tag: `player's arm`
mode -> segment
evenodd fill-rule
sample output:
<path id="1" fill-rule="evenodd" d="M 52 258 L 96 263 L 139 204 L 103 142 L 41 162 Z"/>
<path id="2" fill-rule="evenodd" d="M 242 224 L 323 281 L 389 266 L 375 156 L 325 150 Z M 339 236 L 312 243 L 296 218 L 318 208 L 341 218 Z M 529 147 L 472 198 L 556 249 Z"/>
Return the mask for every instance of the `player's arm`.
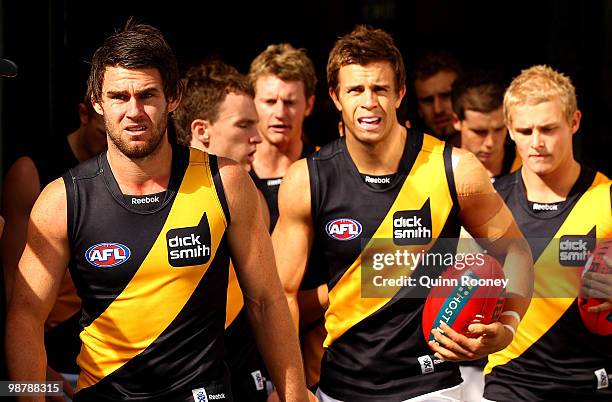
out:
<path id="1" fill-rule="evenodd" d="M 490 324 L 471 324 L 469 329 L 473 337 L 469 338 L 458 333 L 446 325 L 440 326 L 445 335 L 438 333 L 434 335 L 440 345 L 432 345 L 441 358 L 448 360 L 467 360 L 476 359 L 504 348 L 512 341 L 514 334 L 529 305 L 533 288 L 533 262 L 529 246 L 517 226 L 510 211 L 492 185 L 484 168 L 472 154 L 458 149 L 453 149 L 453 163 L 455 180 L 460 210 L 459 216 L 462 224 L 487 252 L 503 262 L 504 274 L 509 281 L 506 290 L 506 300 L 500 321 Z"/>
<path id="2" fill-rule="evenodd" d="M 298 293 L 304 276 L 313 239 L 313 227 L 311 213 L 311 199 L 308 166 L 305 158 L 294 163 L 287 172 L 280 187 L 278 200 L 279 208 L 279 219 L 272 236 L 279 276 L 285 292 L 296 330 L 299 326 L 300 313 L 298 299 Z"/>
<path id="3" fill-rule="evenodd" d="M 262 218 L 266 227 L 270 227 L 270 215 L 268 206 L 264 196 L 262 192 L 258 189 L 257 188 L 257 192 L 259 200 L 261 213 Z"/>
<path id="4" fill-rule="evenodd" d="M 63 181 L 59 178 L 46 187 L 32 209 L 25 248 L 17 269 L 12 297 L 8 309 L 6 331 L 7 362 L 11 379 L 18 381 L 26 380 L 44 381 L 46 372 L 46 354 L 44 346 L 44 323 L 54 304 L 70 255 L 67 234 L 66 194 Z M 31 398 L 23 400 L 41 400 L 45 398 Z"/>
<path id="5" fill-rule="evenodd" d="M 5 232 L 0 241 L 0 245 L 4 275 L 7 303 L 11 296 L 14 282 L 15 272 L 26 242 L 26 235 L 29 217 L 33 206 L 40 192 L 40 184 L 37 169 L 31 158 L 27 157 L 21 157 L 11 166 L 4 180 L 2 198 L 2 213 L 6 222 Z"/>
<path id="6" fill-rule="evenodd" d="M 252 219 L 261 215 L 261 208 L 254 184 L 240 166 L 226 159 L 219 158 L 220 170 L 231 218 L 231 222 L 228 228 L 227 237 L 238 280 L 244 296 L 244 301 L 257 343 L 281 399 L 289 401 L 307 401 L 307 394 L 296 332 L 291 323 L 291 319 L 282 287 L 276 270 L 272 245 L 268 231 L 262 219 Z"/>

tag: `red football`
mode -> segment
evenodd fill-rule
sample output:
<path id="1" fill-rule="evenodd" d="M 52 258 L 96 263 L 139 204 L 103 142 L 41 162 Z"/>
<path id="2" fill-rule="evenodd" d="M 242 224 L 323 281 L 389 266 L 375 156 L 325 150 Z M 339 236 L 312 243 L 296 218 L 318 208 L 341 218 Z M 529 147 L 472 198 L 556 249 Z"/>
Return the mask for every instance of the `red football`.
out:
<path id="1" fill-rule="evenodd" d="M 587 308 L 601 304 L 604 300 L 596 298 L 587 298 L 579 297 L 578 300 L 579 311 L 583 322 L 589 331 L 599 335 L 606 336 L 612 334 L 612 310 L 607 310 L 596 313 L 587 312 Z M 612 261 L 612 239 L 607 239 L 600 242 L 591 255 L 584 268 L 583 274 L 589 271 L 608 274 L 612 274 L 612 268 L 608 267 L 603 258 L 605 256 Z"/>
<path id="2" fill-rule="evenodd" d="M 465 335 L 469 335 L 468 326 L 473 323 L 482 323 L 487 324 L 497 321 L 503 309 L 506 280 L 501 266 L 496 259 L 485 254 L 477 254 L 474 259 L 458 262 L 448 268 L 440 277 L 431 280 L 432 286 L 424 306 L 422 321 L 423 333 L 426 341 L 434 340 L 432 329 L 439 327 L 440 323 L 444 322 L 456 331 Z"/>

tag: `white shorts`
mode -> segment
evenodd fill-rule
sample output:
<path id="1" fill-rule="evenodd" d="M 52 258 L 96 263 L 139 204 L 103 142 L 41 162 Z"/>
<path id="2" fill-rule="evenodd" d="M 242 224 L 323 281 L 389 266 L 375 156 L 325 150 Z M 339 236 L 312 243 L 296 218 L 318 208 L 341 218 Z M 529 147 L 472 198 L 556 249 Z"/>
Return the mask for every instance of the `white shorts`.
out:
<path id="1" fill-rule="evenodd" d="M 453 387 L 442 389 L 412 398 L 408 399 L 402 402 L 460 402 L 462 399 L 461 384 Z M 316 395 L 320 402 L 343 402 L 327 395 L 319 388 L 317 391 Z"/>

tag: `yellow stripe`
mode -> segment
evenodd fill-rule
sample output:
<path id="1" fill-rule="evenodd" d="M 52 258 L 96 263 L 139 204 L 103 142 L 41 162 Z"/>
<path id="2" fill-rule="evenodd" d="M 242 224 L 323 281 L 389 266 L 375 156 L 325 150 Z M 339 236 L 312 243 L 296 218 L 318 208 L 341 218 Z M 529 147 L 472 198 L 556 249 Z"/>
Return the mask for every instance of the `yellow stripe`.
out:
<path id="1" fill-rule="evenodd" d="M 553 295 L 577 295 L 580 287 L 580 278 L 582 267 L 567 267 L 559 265 L 559 241 L 551 241 L 534 265 L 535 274 L 534 293 L 530 305 L 517 330 L 516 336 L 511 344 L 501 351 L 489 356 L 489 361 L 483 373 L 489 374 L 495 366 L 502 365 L 520 356 L 543 336 L 561 317 L 574 302 L 575 297 L 547 297 Z M 612 237 L 612 224 L 610 198 L 610 181 L 603 175 L 598 173 L 591 188 L 580 198 L 556 234 L 553 239 L 559 239 L 565 235 L 587 234 L 595 225 L 598 238 Z"/>
<path id="2" fill-rule="evenodd" d="M 374 235 L 364 249 L 362 255 L 374 253 L 381 243 L 381 239 L 393 239 L 393 214 L 399 210 L 419 210 L 429 198 L 430 202 L 432 223 L 432 239 L 438 237 L 446 222 L 453 205 L 446 178 L 443 155 L 444 143 L 425 134 L 422 149 L 417 158 L 396 199 Z M 338 282 L 329 292 L 330 305 L 325 315 L 325 326 L 328 334 L 323 347 L 328 347 L 337 339 L 349 329 L 378 310 L 390 301 L 391 297 L 369 298 L 361 298 L 361 255 L 351 265 Z M 422 250 L 428 250 L 434 244 L 433 240 L 429 244 L 414 246 L 393 246 L 416 253 Z M 395 276 L 410 275 L 411 270 L 394 269 Z"/>
<path id="3" fill-rule="evenodd" d="M 235 320 L 244 305 L 243 295 L 237 279 L 236 273 L 232 262 L 230 262 L 228 283 L 227 294 L 226 311 L 226 315 L 225 328 L 227 329 L 231 323 Z"/>
<path id="4" fill-rule="evenodd" d="M 518 152 L 519 151 L 515 149 L 515 157 L 509 172 L 510 173 L 514 172 L 519 169 L 522 165 L 522 160 Z"/>
<path id="5" fill-rule="evenodd" d="M 83 343 L 78 363 L 82 370 L 77 386 L 78 390 L 93 385 L 119 368 L 143 351 L 162 333 L 181 311 L 213 261 L 227 224 L 223 210 L 219 201 L 211 174 L 207 155 L 192 149 L 190 163 L 175 199 L 168 217 L 152 248 L 133 278 L 123 291 L 93 323 L 84 329 L 80 336 Z M 207 264 L 190 267 L 173 268 L 168 263 L 166 240 L 165 236 L 169 229 L 197 226 L 206 211 L 211 233 L 211 255 Z"/>

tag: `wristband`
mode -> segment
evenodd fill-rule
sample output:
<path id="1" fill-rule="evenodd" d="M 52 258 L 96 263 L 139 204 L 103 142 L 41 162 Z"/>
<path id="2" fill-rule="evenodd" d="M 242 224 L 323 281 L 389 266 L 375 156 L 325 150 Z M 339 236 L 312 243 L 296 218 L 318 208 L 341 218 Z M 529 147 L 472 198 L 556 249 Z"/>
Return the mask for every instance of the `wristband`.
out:
<path id="1" fill-rule="evenodd" d="M 511 331 L 512 335 L 513 339 L 514 338 L 516 334 L 516 330 L 511 325 L 507 324 L 503 324 L 504 327 Z"/>
<path id="2" fill-rule="evenodd" d="M 515 311 L 509 310 L 501 312 L 501 316 L 510 316 L 516 319 L 517 323 L 520 323 L 521 321 L 520 315 Z"/>

